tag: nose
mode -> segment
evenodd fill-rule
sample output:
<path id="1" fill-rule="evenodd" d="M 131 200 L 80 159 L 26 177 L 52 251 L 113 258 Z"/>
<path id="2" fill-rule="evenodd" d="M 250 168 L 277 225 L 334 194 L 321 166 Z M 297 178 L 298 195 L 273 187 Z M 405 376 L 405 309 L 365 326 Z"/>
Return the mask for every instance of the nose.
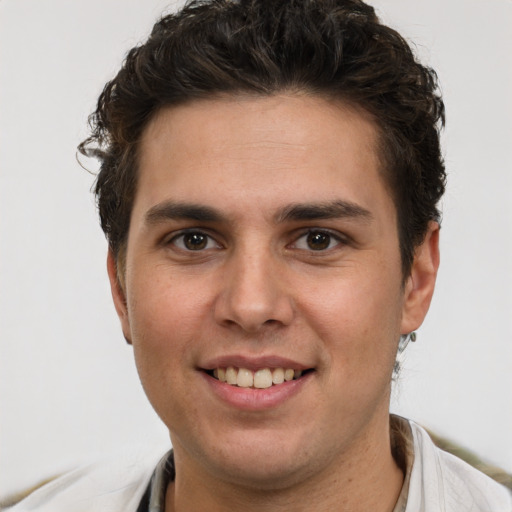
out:
<path id="1" fill-rule="evenodd" d="M 214 312 L 216 321 L 225 326 L 236 326 L 248 333 L 256 333 L 262 329 L 271 326 L 285 326 L 291 323 L 294 312 L 292 299 L 283 277 L 283 269 L 276 257 L 262 251 L 258 252 L 242 250 L 232 256 L 226 264 L 225 271 L 222 276 L 223 281 L 215 303 Z"/>

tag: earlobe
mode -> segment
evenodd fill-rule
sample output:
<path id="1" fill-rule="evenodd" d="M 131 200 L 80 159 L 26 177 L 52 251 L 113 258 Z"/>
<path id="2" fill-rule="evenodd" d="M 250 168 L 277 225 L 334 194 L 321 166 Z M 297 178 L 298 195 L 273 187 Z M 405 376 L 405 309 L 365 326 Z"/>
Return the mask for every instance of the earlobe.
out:
<path id="1" fill-rule="evenodd" d="M 117 266 L 115 257 L 111 249 L 109 249 L 107 259 L 107 268 L 111 289 L 112 296 L 116 311 L 120 320 L 123 333 L 127 343 L 131 344 L 131 333 L 125 292 L 118 276 Z"/>
<path id="2" fill-rule="evenodd" d="M 402 334 L 406 334 L 415 330 L 421 325 L 428 311 L 434 291 L 436 279 L 440 261 L 439 250 L 439 223 L 431 221 L 429 225 L 427 233 L 422 244 L 416 248 L 410 275 L 407 280 L 405 287 L 401 330 Z"/>

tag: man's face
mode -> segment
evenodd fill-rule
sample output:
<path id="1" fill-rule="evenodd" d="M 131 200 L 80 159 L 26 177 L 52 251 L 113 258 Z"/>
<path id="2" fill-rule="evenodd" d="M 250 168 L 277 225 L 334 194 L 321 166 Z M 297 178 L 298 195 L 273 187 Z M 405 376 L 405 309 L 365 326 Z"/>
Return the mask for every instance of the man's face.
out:
<path id="1" fill-rule="evenodd" d="M 127 245 L 124 293 L 115 283 L 114 265 L 109 261 L 114 296 L 125 335 L 133 343 L 138 370 L 148 398 L 170 431 L 177 461 L 186 467 L 216 475 L 226 480 L 277 486 L 323 471 L 373 443 L 386 442 L 391 373 L 400 334 L 416 328 L 424 316 L 431 294 L 418 306 L 423 273 L 414 269 L 403 287 L 395 207 L 379 171 L 379 162 L 375 151 L 376 129 L 368 117 L 355 110 L 317 98 L 284 95 L 268 98 L 240 97 L 203 101 L 161 111 L 148 125 L 141 143 L 140 171 Z M 281 382 L 291 369 L 301 376 Z M 232 384 L 217 379 L 227 373 Z"/>

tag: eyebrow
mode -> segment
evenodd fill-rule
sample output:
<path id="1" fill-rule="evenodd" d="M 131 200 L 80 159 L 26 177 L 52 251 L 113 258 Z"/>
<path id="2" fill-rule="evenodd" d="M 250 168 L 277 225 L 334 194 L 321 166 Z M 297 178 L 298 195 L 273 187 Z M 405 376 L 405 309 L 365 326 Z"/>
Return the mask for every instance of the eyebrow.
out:
<path id="1" fill-rule="evenodd" d="M 151 225 L 157 224 L 169 220 L 192 220 L 202 222 L 219 222 L 225 219 L 223 215 L 213 208 L 207 206 L 195 204 L 167 201 L 156 205 L 149 209 L 145 216 L 147 223 Z"/>
<path id="2" fill-rule="evenodd" d="M 348 218 L 360 219 L 366 221 L 371 221 L 374 215 L 368 210 L 353 202 L 342 200 L 336 200 L 331 202 L 319 203 L 299 203 L 290 205 L 279 211 L 276 217 L 276 222 L 314 220 Z"/>

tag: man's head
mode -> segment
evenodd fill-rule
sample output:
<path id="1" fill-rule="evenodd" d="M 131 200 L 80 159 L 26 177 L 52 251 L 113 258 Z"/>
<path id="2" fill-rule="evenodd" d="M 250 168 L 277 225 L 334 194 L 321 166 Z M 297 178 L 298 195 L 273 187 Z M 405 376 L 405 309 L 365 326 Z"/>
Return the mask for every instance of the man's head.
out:
<path id="1" fill-rule="evenodd" d="M 162 108 L 223 95 L 245 94 L 268 97 L 287 91 L 342 102 L 366 110 L 380 130 L 376 148 L 380 161 L 382 176 L 392 196 L 397 212 L 400 249 L 404 278 L 409 274 L 415 248 L 423 241 L 429 221 L 440 219 L 437 204 L 444 190 L 444 167 L 440 153 L 438 129 L 443 120 L 444 107 L 436 91 L 436 73 L 416 62 L 410 48 L 398 33 L 380 23 L 371 7 L 357 0 L 221 1 L 193 2 L 177 14 L 166 16 L 156 24 L 148 41 L 130 51 L 120 72 L 104 89 L 95 112 L 91 118 L 93 133 L 81 146 L 81 151 L 101 158 L 101 168 L 96 187 L 102 225 L 122 275 L 124 256 L 133 203 L 137 188 L 140 140 L 148 124 Z"/>
<path id="2" fill-rule="evenodd" d="M 275 491 L 329 475 L 373 483 L 394 473 L 395 485 L 401 475 L 390 455 L 388 416 L 391 377 L 400 336 L 419 327 L 428 309 L 438 266 L 437 200 L 443 188 L 444 172 L 439 153 L 437 125 L 443 108 L 435 93 L 433 74 L 417 64 L 401 37 L 379 24 L 371 8 L 357 1 L 258 1 L 193 3 L 182 12 L 159 21 L 146 44 L 131 51 L 119 75 L 105 87 L 93 120 L 95 131 L 88 144 L 103 161 L 97 187 L 102 222 L 110 243 L 108 266 L 114 300 L 126 339 L 132 342 L 138 371 L 149 400 L 169 429 L 180 474 L 243 488 Z M 384 491 L 393 494 L 394 488 L 381 481 Z"/>

